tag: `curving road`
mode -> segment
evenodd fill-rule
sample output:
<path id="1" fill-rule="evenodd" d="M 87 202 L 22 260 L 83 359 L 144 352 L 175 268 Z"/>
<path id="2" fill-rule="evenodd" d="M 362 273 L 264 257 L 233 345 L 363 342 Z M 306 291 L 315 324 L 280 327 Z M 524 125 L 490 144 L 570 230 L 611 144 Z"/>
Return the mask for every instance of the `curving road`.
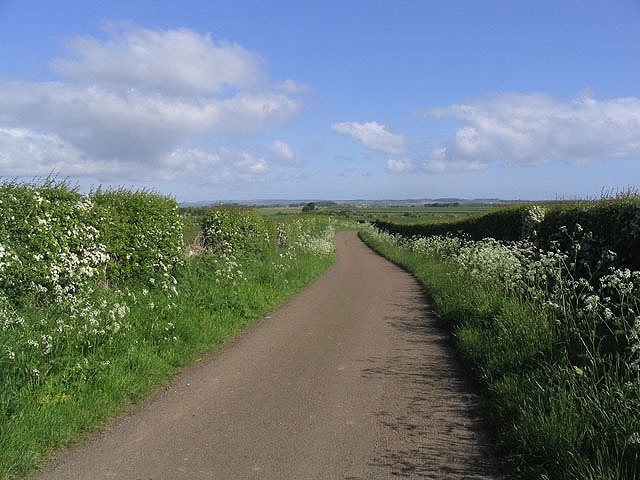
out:
<path id="1" fill-rule="evenodd" d="M 492 449 L 476 418 L 476 400 L 463 380 L 448 345 L 448 338 L 438 328 L 419 284 L 411 275 L 369 250 L 352 231 L 337 235 L 338 261 L 326 274 L 206 361 L 191 368 L 143 404 L 135 407 L 85 444 L 60 455 L 33 479 L 220 480 L 260 479 L 277 480 L 334 479 L 498 479 Z"/>

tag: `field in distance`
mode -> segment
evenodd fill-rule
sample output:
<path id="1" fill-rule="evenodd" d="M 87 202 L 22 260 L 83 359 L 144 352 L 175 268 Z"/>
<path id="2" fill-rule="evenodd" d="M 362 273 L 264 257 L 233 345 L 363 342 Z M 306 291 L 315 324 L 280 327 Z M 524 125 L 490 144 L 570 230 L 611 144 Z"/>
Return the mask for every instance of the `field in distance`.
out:
<path id="1" fill-rule="evenodd" d="M 360 201 L 344 202 L 326 201 L 293 203 L 280 205 L 253 205 L 261 214 L 279 217 L 294 215 L 306 212 L 333 216 L 361 221 L 374 221 L 380 218 L 387 218 L 397 222 L 423 222 L 448 220 L 465 217 L 474 214 L 487 211 L 498 206 L 508 203 L 503 201 L 479 202 L 452 200 L 454 201 L 413 201 L 379 202 Z"/>

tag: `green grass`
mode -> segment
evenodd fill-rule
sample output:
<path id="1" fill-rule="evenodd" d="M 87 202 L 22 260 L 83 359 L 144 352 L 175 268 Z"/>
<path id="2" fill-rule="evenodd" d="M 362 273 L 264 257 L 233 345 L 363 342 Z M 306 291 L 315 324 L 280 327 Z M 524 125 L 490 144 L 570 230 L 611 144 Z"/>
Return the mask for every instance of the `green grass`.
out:
<path id="1" fill-rule="evenodd" d="M 370 207 L 364 208 L 352 213 L 360 216 L 366 220 L 374 220 L 378 218 L 383 218 L 402 223 L 429 222 L 449 221 L 449 220 L 465 218 L 471 215 L 488 211 L 493 207 L 489 205 L 466 205 L 444 204 L 440 206 L 427 206 L 429 205 L 415 206 L 381 207 Z"/>
<path id="2" fill-rule="evenodd" d="M 334 202 L 318 202 L 312 213 L 339 218 L 364 221 L 374 221 L 380 218 L 384 218 L 403 223 L 424 222 L 437 222 L 463 218 L 476 214 L 488 211 L 496 207 L 490 204 L 476 203 L 459 203 L 455 202 L 447 203 L 387 205 L 364 204 L 360 205 Z M 255 209 L 263 215 L 281 219 L 298 216 L 301 212 L 303 205 L 261 206 Z"/>
<path id="3" fill-rule="evenodd" d="M 493 206 L 478 204 L 442 204 L 437 206 L 419 205 L 378 206 L 374 205 L 327 207 L 316 209 L 316 213 L 324 214 L 353 219 L 359 221 L 371 222 L 382 218 L 401 223 L 421 223 L 438 222 L 464 218 L 472 215 L 490 210 Z"/>
<path id="4" fill-rule="evenodd" d="M 256 322 L 285 299 L 300 290 L 329 267 L 335 258 L 331 255 L 301 254 L 284 258 L 273 252 L 236 258 L 242 276 L 237 272 L 224 276 L 219 273 L 220 260 L 208 254 L 190 258 L 174 272 L 177 282 L 178 296 L 168 297 L 162 288 L 148 289 L 148 285 L 130 283 L 121 287 L 136 298 L 127 317 L 129 327 L 102 344 L 81 348 L 76 345 L 56 347 L 43 364 L 52 365 L 49 372 L 40 367 L 39 376 L 26 383 L 17 382 L 1 368 L 3 387 L 0 398 L 0 480 L 24 477 L 47 460 L 57 450 L 77 443 L 132 403 L 141 401 L 159 386 L 178 373 L 181 368 L 212 352 L 248 325 Z M 36 318 L 43 313 L 41 306 L 30 310 Z M 27 317 L 26 324 L 36 322 Z"/>
<path id="5" fill-rule="evenodd" d="M 489 267 L 500 259 L 485 255 L 478 264 L 456 262 L 456 255 L 464 254 L 454 241 L 448 254 L 428 254 L 411 243 L 364 227 L 360 235 L 374 249 L 416 275 L 433 301 L 437 316 L 443 328 L 451 331 L 457 351 L 483 392 L 485 419 L 493 434 L 507 478 L 519 479 L 556 479 L 560 480 L 603 479 L 618 480 L 640 478 L 640 376 L 633 362 L 638 352 L 634 346 L 621 346 L 615 355 L 603 349 L 604 341 L 581 342 L 592 338 L 600 319 L 582 310 L 582 297 L 569 288 L 562 291 L 568 303 L 575 303 L 567 316 L 553 314 L 557 307 L 545 307 L 505 286 L 496 274 L 485 275 L 474 270 Z M 611 309 L 622 312 L 631 304 L 637 312 L 637 303 L 628 295 L 624 302 Z M 621 332 L 603 332 L 612 335 L 622 336 Z M 626 291 L 631 291 L 631 284 L 625 284 Z"/>

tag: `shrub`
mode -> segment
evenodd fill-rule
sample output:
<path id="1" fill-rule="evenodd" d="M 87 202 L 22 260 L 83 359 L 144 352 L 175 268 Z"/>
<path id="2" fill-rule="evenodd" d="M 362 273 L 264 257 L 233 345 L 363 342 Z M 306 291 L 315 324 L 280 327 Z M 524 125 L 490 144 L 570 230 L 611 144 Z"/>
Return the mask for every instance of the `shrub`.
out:
<path id="1" fill-rule="evenodd" d="M 610 266 L 625 267 L 635 270 L 640 270 L 640 195 L 632 192 L 611 198 L 604 198 L 598 201 L 578 201 L 551 203 L 541 205 L 527 204 L 516 204 L 460 220 L 432 223 L 399 223 L 384 219 L 378 219 L 373 223 L 380 230 L 410 238 L 416 236 L 456 235 L 478 240 L 490 237 L 502 241 L 531 240 L 538 247 L 545 250 L 559 248 L 563 251 L 572 253 L 582 275 L 601 273 Z M 616 252 L 617 256 L 612 262 L 610 251 Z"/>
<path id="2" fill-rule="evenodd" d="M 182 223 L 177 204 L 174 199 L 152 192 L 121 189 L 105 190 L 99 189 L 89 195 L 96 208 L 94 219 L 95 225 L 99 231 L 101 240 L 106 246 L 109 259 L 106 271 L 107 279 L 112 282 L 119 282 L 129 279 L 145 279 L 154 278 L 159 275 L 167 276 L 175 266 L 181 263 L 184 257 Z"/>
<path id="3" fill-rule="evenodd" d="M 275 226 L 271 220 L 266 218 L 255 211 L 247 208 L 232 206 L 221 206 L 211 209 L 205 216 L 201 224 L 204 240 L 204 247 L 212 253 L 232 255 L 243 253 L 254 253 L 270 251 L 275 251 L 276 242 Z"/>
<path id="4" fill-rule="evenodd" d="M 28 296 L 42 301 L 62 301 L 65 296 L 76 294 L 91 278 L 102 277 L 108 257 L 105 247 L 99 240 L 99 233 L 93 224 L 94 206 L 91 200 L 81 195 L 67 184 L 48 177 L 43 182 L 33 184 L 13 182 L 6 182 L 0 185 L 0 290 L 7 298 L 19 304 Z"/>

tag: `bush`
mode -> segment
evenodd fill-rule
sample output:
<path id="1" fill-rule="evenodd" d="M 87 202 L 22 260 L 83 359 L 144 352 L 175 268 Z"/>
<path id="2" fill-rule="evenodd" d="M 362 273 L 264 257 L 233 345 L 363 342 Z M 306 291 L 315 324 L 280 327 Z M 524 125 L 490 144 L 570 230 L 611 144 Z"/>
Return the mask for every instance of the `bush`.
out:
<path id="1" fill-rule="evenodd" d="M 516 204 L 460 220 L 432 223 L 400 223 L 378 218 L 374 223 L 377 228 L 388 233 L 401 235 L 408 238 L 418 236 L 455 235 L 477 240 L 492 238 L 502 241 L 531 240 L 538 247 L 545 250 L 558 249 L 572 253 L 582 276 L 604 271 L 611 266 L 629 268 L 635 270 L 640 270 L 640 196 L 632 192 L 612 198 L 605 198 L 598 201 L 578 201 L 541 204 Z M 613 262 L 608 258 L 613 250 L 617 255 Z M 579 244 L 578 250 L 571 250 Z"/>
<path id="2" fill-rule="evenodd" d="M 447 234 L 464 235 L 476 240 L 491 237 L 503 240 L 517 240 L 521 237 L 522 227 L 522 220 L 528 208 L 526 205 L 517 204 L 511 206 L 499 208 L 490 212 L 471 216 L 466 218 L 443 222 L 415 223 L 399 223 L 388 220 L 379 219 L 374 222 L 376 227 L 389 233 L 399 234 L 407 237 L 418 236 L 447 235 Z"/>
<path id="3" fill-rule="evenodd" d="M 160 274 L 165 275 L 172 271 L 174 267 L 182 262 L 184 257 L 182 224 L 177 203 L 171 198 L 147 191 L 134 191 L 123 189 L 106 190 L 98 189 L 89 195 L 95 206 L 94 221 L 109 257 L 106 273 L 107 279 L 112 282 L 119 282 L 130 279 L 148 280 Z"/>
<path id="4" fill-rule="evenodd" d="M 275 226 L 273 222 L 253 210 L 241 207 L 229 206 L 222 206 L 211 209 L 205 216 L 201 224 L 204 240 L 204 247 L 213 253 L 233 255 L 241 253 L 257 253 L 275 250 L 276 242 Z"/>
<path id="5" fill-rule="evenodd" d="M 108 258 L 105 247 L 99 240 L 99 233 L 92 220 L 95 213 L 92 201 L 79 193 L 64 182 L 59 182 L 51 177 L 41 182 L 32 184 L 5 181 L 0 188 L 0 291 L 8 299 L 17 304 L 21 303 L 28 297 L 35 297 L 39 302 L 60 301 L 66 296 L 75 294 L 92 278 L 102 277 Z"/>

